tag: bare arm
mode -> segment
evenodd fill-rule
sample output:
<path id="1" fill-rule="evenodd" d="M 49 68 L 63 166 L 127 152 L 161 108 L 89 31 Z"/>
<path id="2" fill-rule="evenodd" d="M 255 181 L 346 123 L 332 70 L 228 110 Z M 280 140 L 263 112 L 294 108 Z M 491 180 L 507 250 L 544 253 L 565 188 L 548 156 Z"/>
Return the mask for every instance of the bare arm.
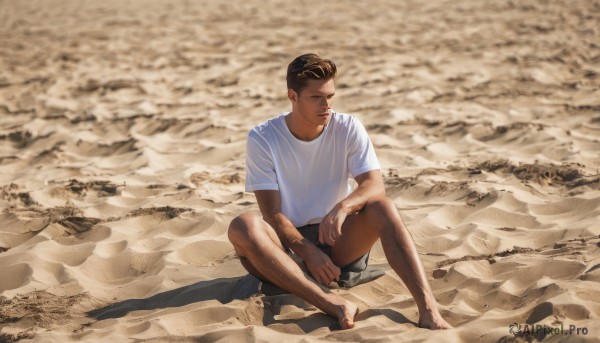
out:
<path id="1" fill-rule="evenodd" d="M 271 225 L 284 245 L 290 248 L 299 256 L 303 259 L 305 259 L 306 255 L 312 253 L 312 249 L 311 245 L 314 247 L 312 243 L 302 236 L 291 222 L 281 211 L 281 200 L 279 191 L 273 190 L 262 190 L 260 191 L 255 191 L 255 193 L 260 210 L 264 220 Z"/>
<path id="2" fill-rule="evenodd" d="M 365 206 L 368 200 L 376 196 L 385 195 L 385 189 L 380 170 L 372 170 L 359 175 L 355 179 L 359 186 L 347 197 L 336 205 L 347 214 L 357 212 Z"/>
<path id="3" fill-rule="evenodd" d="M 284 245 L 288 247 L 304 260 L 309 270 L 315 279 L 323 284 L 327 285 L 334 280 L 339 280 L 340 271 L 339 267 L 335 266 L 329 257 L 307 239 L 303 237 L 287 217 L 281 211 L 281 200 L 279 191 L 273 190 L 254 191 L 259 207 L 264 220 L 271 225 Z"/>
<path id="4" fill-rule="evenodd" d="M 359 186 L 347 197 L 338 203 L 322 220 L 319 232 L 319 241 L 334 246 L 336 240 L 341 234 L 342 225 L 348 214 L 357 212 L 362 209 L 371 198 L 379 196 L 385 195 L 385 189 L 380 170 L 372 170 L 354 177 Z"/>

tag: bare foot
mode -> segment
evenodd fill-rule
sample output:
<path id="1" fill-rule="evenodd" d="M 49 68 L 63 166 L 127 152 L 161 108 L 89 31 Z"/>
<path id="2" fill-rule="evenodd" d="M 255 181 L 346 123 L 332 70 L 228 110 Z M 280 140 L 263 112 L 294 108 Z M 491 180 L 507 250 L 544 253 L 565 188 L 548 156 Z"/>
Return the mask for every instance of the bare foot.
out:
<path id="1" fill-rule="evenodd" d="M 351 302 L 347 301 L 345 305 L 340 306 L 337 312 L 337 316 L 342 329 L 350 329 L 355 326 L 354 317 L 358 313 L 358 309 L 357 305 Z"/>
<path id="2" fill-rule="evenodd" d="M 418 323 L 419 327 L 426 328 L 434 330 L 447 329 L 454 328 L 450 324 L 445 321 L 438 312 L 434 313 L 430 312 L 426 312 L 421 315 Z"/>
<path id="3" fill-rule="evenodd" d="M 356 314 L 358 313 L 358 306 L 352 302 L 346 300 L 342 298 L 336 296 L 332 301 L 333 306 L 330 311 L 326 311 L 326 313 L 337 318 L 342 329 L 352 329 L 355 325 L 354 319 Z"/>

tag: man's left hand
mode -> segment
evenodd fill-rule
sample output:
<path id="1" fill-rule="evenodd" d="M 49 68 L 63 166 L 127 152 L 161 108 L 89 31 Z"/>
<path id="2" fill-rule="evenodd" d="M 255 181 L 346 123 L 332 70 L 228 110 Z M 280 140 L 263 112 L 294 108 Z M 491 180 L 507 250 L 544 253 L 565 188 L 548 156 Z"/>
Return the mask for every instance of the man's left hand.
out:
<path id="1" fill-rule="evenodd" d="M 342 210 L 340 206 L 335 206 L 322 220 L 319 227 L 319 243 L 326 243 L 330 246 L 334 246 L 339 237 L 341 237 L 342 233 L 342 225 L 346 219 L 347 215 L 346 211 Z"/>

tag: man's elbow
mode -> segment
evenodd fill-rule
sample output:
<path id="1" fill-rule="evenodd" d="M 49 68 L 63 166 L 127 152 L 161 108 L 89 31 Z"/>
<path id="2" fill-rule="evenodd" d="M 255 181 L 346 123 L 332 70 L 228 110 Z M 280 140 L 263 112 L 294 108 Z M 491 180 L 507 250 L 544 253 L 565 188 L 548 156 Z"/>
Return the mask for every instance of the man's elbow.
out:
<path id="1" fill-rule="evenodd" d="M 369 180 L 369 188 L 371 189 L 369 197 L 369 199 L 374 198 L 386 197 L 385 189 L 385 186 L 381 180 Z"/>
<path id="2" fill-rule="evenodd" d="M 385 187 L 382 185 L 380 186 L 378 186 L 375 192 L 374 198 L 386 197 Z"/>

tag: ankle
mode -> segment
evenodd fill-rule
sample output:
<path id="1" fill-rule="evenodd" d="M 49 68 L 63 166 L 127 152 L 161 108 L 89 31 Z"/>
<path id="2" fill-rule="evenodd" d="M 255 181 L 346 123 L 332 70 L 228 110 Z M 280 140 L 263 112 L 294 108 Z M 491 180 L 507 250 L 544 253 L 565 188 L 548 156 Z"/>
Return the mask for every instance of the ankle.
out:
<path id="1" fill-rule="evenodd" d="M 433 314 L 438 313 L 437 303 L 434 297 L 432 296 L 430 297 L 425 297 L 422 303 L 418 304 L 418 309 L 420 314 Z"/>

